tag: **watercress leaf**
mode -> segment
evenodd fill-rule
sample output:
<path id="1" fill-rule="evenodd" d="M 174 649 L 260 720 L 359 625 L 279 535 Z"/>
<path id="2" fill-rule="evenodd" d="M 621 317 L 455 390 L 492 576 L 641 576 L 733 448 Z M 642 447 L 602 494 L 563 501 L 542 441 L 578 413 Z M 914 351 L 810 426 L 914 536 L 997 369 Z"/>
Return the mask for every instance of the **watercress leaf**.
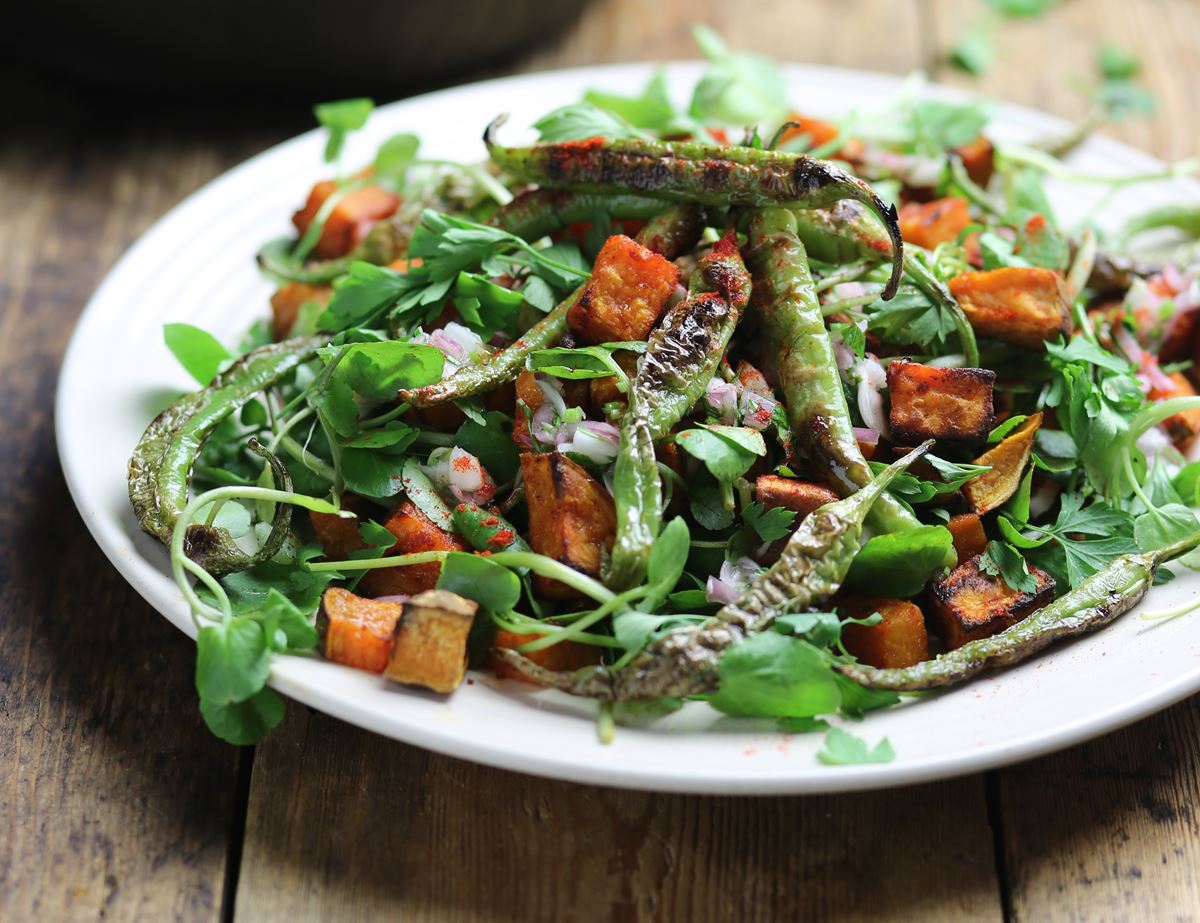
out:
<path id="1" fill-rule="evenodd" d="M 1061 430 L 1048 429 L 1041 427 L 1035 435 L 1035 444 L 1042 455 L 1058 460 L 1073 461 L 1078 458 L 1078 450 L 1074 440 L 1069 433 Z"/>
<path id="2" fill-rule="evenodd" d="M 993 540 L 989 542 L 980 560 L 980 568 L 986 573 L 992 576 L 1000 576 L 1011 589 L 1021 592 L 1030 593 L 1036 590 L 1037 582 L 1030 572 L 1026 560 L 1015 547 L 1005 542 Z"/>
<path id="3" fill-rule="evenodd" d="M 377 150 L 374 161 L 372 176 L 374 180 L 389 179 L 395 182 L 403 178 L 405 172 L 415 159 L 420 145 L 420 137 L 411 133 L 398 133 L 385 140 Z"/>
<path id="4" fill-rule="evenodd" d="M 420 432 L 414 427 L 399 421 L 389 421 L 384 427 L 363 433 L 343 443 L 346 448 L 369 449 L 385 449 L 392 455 L 401 453 L 410 446 Z"/>
<path id="5" fill-rule="evenodd" d="M 784 634 L 800 637 L 819 648 L 827 648 L 840 639 L 842 621 L 835 612 L 805 612 L 807 613 L 786 614 L 776 619 L 772 626 L 774 630 Z"/>
<path id="6" fill-rule="evenodd" d="M 961 103 L 926 98 L 916 100 L 910 104 L 910 115 L 917 137 L 930 149 L 939 153 L 949 149 L 962 146 L 974 140 L 980 135 L 990 119 L 994 108 L 991 104 L 980 101 Z"/>
<path id="7" fill-rule="evenodd" d="M 1200 526 L 1194 512 L 1187 507 L 1177 503 L 1171 503 L 1164 506 L 1152 509 L 1135 518 L 1134 525 L 1134 539 L 1139 549 L 1147 553 L 1193 535 Z"/>
<path id="8" fill-rule="evenodd" d="M 553 288 L 541 277 L 535 275 L 529 277 L 520 291 L 527 302 L 535 308 L 545 313 L 552 311 L 557 305 L 558 299 Z"/>
<path id="9" fill-rule="evenodd" d="M 311 399 L 313 405 L 337 435 L 344 438 L 353 436 L 359 432 L 358 406 L 355 402 L 352 389 L 342 377 L 332 376 L 325 386 L 314 394 Z"/>
<path id="10" fill-rule="evenodd" d="M 270 650 L 261 623 L 253 618 L 239 616 L 219 623 L 201 627 L 197 636 L 196 687 L 202 699 L 221 705 L 245 700 L 264 687 L 269 670 Z"/>
<path id="11" fill-rule="evenodd" d="M 701 527 L 711 531 L 720 531 L 732 525 L 734 518 L 734 510 L 725 506 L 720 487 L 710 483 L 700 485 L 689 491 L 688 498 L 691 513 Z"/>
<path id="12" fill-rule="evenodd" d="M 1200 505 L 1200 461 L 1187 463 L 1174 477 L 1172 483 L 1184 503 L 1194 506 Z"/>
<path id="13" fill-rule="evenodd" d="M 647 565 L 647 582 L 653 589 L 652 597 L 659 599 L 665 598 L 675 587 L 683 573 L 690 548 L 690 531 L 683 517 L 675 517 L 662 529 L 652 546 Z"/>
<path id="14" fill-rule="evenodd" d="M 840 674 L 835 674 L 842 697 L 840 712 L 844 716 L 857 719 L 862 717 L 867 712 L 893 706 L 900 701 L 899 695 L 888 690 L 870 689 L 860 685 Z"/>
<path id="15" fill-rule="evenodd" d="M 260 622 L 269 648 L 274 651 L 297 651 L 310 650 L 315 647 L 318 641 L 317 631 L 305 614 L 277 589 L 271 588 L 261 607 L 250 611 L 245 615 Z"/>
<path id="16" fill-rule="evenodd" d="M 1012 17 L 1031 17 L 1040 15 L 1046 12 L 1058 3 L 1058 0 L 987 0 L 988 4 L 1001 14 Z"/>
<path id="17" fill-rule="evenodd" d="M 764 542 L 776 541 L 790 535 L 797 513 L 779 506 L 767 510 L 761 502 L 754 502 L 742 509 L 743 521 L 754 530 Z"/>
<path id="18" fill-rule="evenodd" d="M 1019 252 L 1022 259 L 1032 266 L 1047 268 L 1061 272 L 1065 270 L 1070 260 L 1070 249 L 1066 240 L 1043 215 L 1038 214 L 1031 217 L 1023 223 L 1018 233 Z"/>
<path id="19" fill-rule="evenodd" d="M 623 392 L 628 389 L 628 377 L 614 359 L 611 352 L 598 346 L 575 348 L 560 347 L 537 350 L 529 355 L 526 365 L 527 369 L 564 379 L 577 380 L 616 377 L 618 389 Z"/>
<path id="20" fill-rule="evenodd" d="M 703 24 L 693 26 L 694 39 L 711 64 L 694 88 L 689 114 L 700 122 L 742 125 L 784 121 L 789 111 L 787 84 L 777 63 L 766 57 L 750 53 L 731 53 L 717 33 Z"/>
<path id="21" fill-rule="evenodd" d="M 323 156 L 326 162 L 332 162 L 338 159 L 348 132 L 363 128 L 374 107 L 373 101 L 366 98 L 354 98 L 333 102 L 319 104 L 314 107 L 313 112 L 318 122 L 328 129 L 328 137 Z"/>
<path id="22" fill-rule="evenodd" d="M 883 738 L 872 748 L 863 740 L 838 727 L 831 727 L 827 732 L 823 749 L 817 755 L 818 760 L 828 765 L 847 765 L 891 762 L 895 756 L 894 750 L 887 737 Z"/>
<path id="23" fill-rule="evenodd" d="M 354 493 L 373 498 L 386 498 L 394 496 L 401 492 L 404 488 L 397 460 L 377 451 L 363 448 L 344 448 L 341 454 L 341 469 L 346 488 Z"/>
<path id="24" fill-rule="evenodd" d="M 434 347 L 423 344 L 388 340 L 380 342 L 352 344 L 348 349 L 345 356 L 332 375 L 346 382 L 353 391 L 371 400 L 386 400 L 395 398 L 397 391 L 402 388 L 415 388 L 434 383 L 442 377 L 446 356 Z"/>
<path id="25" fill-rule="evenodd" d="M 720 481 L 730 482 L 744 474 L 754 463 L 758 454 L 739 443 L 707 428 L 684 430 L 676 436 L 676 443 L 686 451 L 703 462 L 710 473 Z"/>
<path id="26" fill-rule="evenodd" d="M 1065 344 L 1046 342 L 1046 350 L 1048 356 L 1062 363 L 1074 363 L 1089 364 L 1119 374 L 1123 374 L 1129 371 L 1129 364 L 1124 360 L 1084 337 L 1075 337 Z"/>
<path id="27" fill-rule="evenodd" d="M 918 593 L 931 578 L 942 569 L 945 558 L 953 543 L 952 534 L 942 525 L 926 525 L 902 532 L 875 536 L 865 543 L 853 561 L 844 582 L 847 587 L 875 596 L 909 597 Z"/>
<path id="28" fill-rule="evenodd" d="M 168 323 L 163 326 L 164 343 L 188 373 L 202 386 L 208 386 L 216 376 L 222 364 L 235 357 L 213 335 L 198 327 L 184 323 Z"/>
<path id="29" fill-rule="evenodd" d="M 708 616 L 691 614 L 671 614 L 657 615 L 634 610 L 628 610 L 617 614 L 613 618 L 613 633 L 619 644 L 628 651 L 640 650 L 656 638 L 676 628 L 700 623 L 707 620 Z"/>
<path id="30" fill-rule="evenodd" d="M 565 105 L 551 111 L 536 121 L 533 126 L 539 132 L 539 142 L 551 143 L 582 140 L 597 137 L 611 139 L 650 138 L 654 137 L 639 129 L 611 109 L 603 108 L 587 100 Z"/>
<path id="31" fill-rule="evenodd" d="M 250 569 L 225 576 L 220 580 L 229 597 L 235 614 L 247 614 L 262 608 L 271 591 L 276 590 L 287 598 L 302 612 L 314 612 L 318 606 L 325 587 L 336 578 L 336 574 L 313 572 L 304 563 L 323 552 L 319 543 L 300 547 L 295 560 L 285 561 L 273 560 L 261 563 Z M 212 601 L 212 597 L 204 587 L 198 587 L 197 591 L 203 600 Z"/>
<path id="32" fill-rule="evenodd" d="M 1030 265 L 1023 257 L 1016 254 L 1016 242 L 993 231 L 985 231 L 979 235 L 980 252 L 984 270 L 1012 267 L 1026 267 Z"/>
<path id="33" fill-rule="evenodd" d="M 969 30 L 952 48 L 949 56 L 951 63 L 966 72 L 975 76 L 982 75 L 990 69 L 995 56 L 995 45 L 990 28 L 978 27 Z"/>
<path id="34" fill-rule="evenodd" d="M 677 112 L 668 95 L 665 71 L 660 68 L 654 72 L 639 95 L 629 96 L 592 89 L 583 94 L 586 101 L 615 114 L 633 126 L 661 134 L 694 131 L 695 121 L 685 114 Z"/>
<path id="35" fill-rule="evenodd" d="M 272 690 L 265 688 L 243 701 L 227 703 L 217 703 L 202 697 L 200 701 L 200 710 L 207 726 L 214 735 L 227 742 L 239 746 L 252 745 L 258 742 L 282 720 L 285 709 L 284 700 Z"/>
<path id="36" fill-rule="evenodd" d="M 803 717 L 801 718 L 790 718 L 780 719 L 777 724 L 779 730 L 784 733 L 808 733 L 824 730 L 830 727 L 828 720 L 811 717 Z"/>
<path id="37" fill-rule="evenodd" d="M 865 333 L 858 324 L 849 322 L 836 322 L 829 325 L 830 331 L 849 349 L 859 358 L 865 357 L 866 339 Z"/>
<path id="38" fill-rule="evenodd" d="M 1136 76 L 1141 69 L 1141 61 L 1137 56 L 1117 46 L 1107 43 L 1102 43 L 1097 50 L 1097 65 L 1103 77 L 1110 79 L 1126 79 Z"/>
<path id="39" fill-rule="evenodd" d="M 450 552 L 443 561 L 437 587 L 476 601 L 484 611 L 498 613 L 510 612 L 516 605 L 521 596 L 521 583 L 516 573 L 484 556 L 461 552 Z"/>
<path id="40" fill-rule="evenodd" d="M 809 717 L 835 712 L 841 700 L 839 688 L 829 662 L 816 647 L 800 639 L 772 631 L 749 636 L 731 647 L 722 658 L 719 665 L 719 687 L 709 700 L 711 706 L 728 714 L 768 717 Z"/>

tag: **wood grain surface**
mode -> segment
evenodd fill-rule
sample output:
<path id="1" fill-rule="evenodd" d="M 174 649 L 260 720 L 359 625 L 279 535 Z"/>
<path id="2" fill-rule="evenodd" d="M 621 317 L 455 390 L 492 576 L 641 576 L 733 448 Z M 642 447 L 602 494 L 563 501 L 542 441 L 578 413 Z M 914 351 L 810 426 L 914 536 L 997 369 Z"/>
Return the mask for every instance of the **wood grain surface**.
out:
<path id="1" fill-rule="evenodd" d="M 6 82 L 13 101 L 0 160 L 0 712 L 0 919 L 525 921 L 529 920 L 1200 920 L 1200 700 L 1193 699 L 1136 726 L 1054 756 L 963 780 L 877 793 L 826 797 L 746 799 L 651 795 L 551 782 L 462 763 L 368 734 L 293 704 L 283 725 L 256 749 L 227 747 L 205 733 L 191 690 L 193 646 L 128 589 L 92 543 L 69 500 L 53 449 L 52 397 L 57 368 L 74 319 L 108 267 L 148 224 L 204 181 L 256 151 L 307 126 L 304 101 L 237 107 L 148 103 L 134 105 L 17 73 Z M 734 44 L 793 60 L 904 72 L 921 66 L 934 77 L 1071 117 L 1082 115 L 1087 99 L 1071 85 L 1090 80 L 1097 41 L 1113 41 L 1141 54 L 1161 115 L 1114 129 L 1119 137 L 1167 158 L 1200 151 L 1194 96 L 1200 69 L 1200 0 L 1066 0 L 1044 18 L 1003 21 L 997 33 L 1001 59 L 982 80 L 967 79 L 943 65 L 947 50 L 983 12 L 977 0 L 814 0 L 759 2 L 597 0 L 570 31 L 505 71 L 694 55 L 689 23 L 708 21 Z"/>

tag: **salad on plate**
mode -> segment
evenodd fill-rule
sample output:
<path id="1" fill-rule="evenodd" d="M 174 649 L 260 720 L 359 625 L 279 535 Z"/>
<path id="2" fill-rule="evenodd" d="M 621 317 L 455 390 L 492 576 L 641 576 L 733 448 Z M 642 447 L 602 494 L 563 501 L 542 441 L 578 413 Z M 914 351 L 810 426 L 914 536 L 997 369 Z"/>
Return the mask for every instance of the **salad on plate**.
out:
<path id="1" fill-rule="evenodd" d="M 235 351 L 196 326 L 167 324 L 165 342 L 200 384 L 151 422 L 129 461 L 129 497 L 141 528 L 162 541 L 198 628 L 196 681 L 204 720 L 224 740 L 251 743 L 280 721 L 284 703 L 266 684 L 273 654 L 314 656 L 449 696 L 469 669 L 598 700 L 602 739 L 624 720 L 646 722 L 695 698 L 726 714 L 776 719 L 789 731 L 806 731 L 1019 662 L 1055 641 L 1103 627 L 1197 556 L 1200 412 L 1193 364 L 1200 349 L 1200 264 L 1191 240 L 1200 229 L 1200 204 L 1157 209 L 1121 228 L 1101 230 L 1102 212 L 1070 228 L 1057 223 L 1042 180 L 1074 177 L 1063 158 L 1079 136 L 1026 146 L 988 140 L 988 104 L 931 99 L 910 88 L 871 111 L 818 120 L 788 96 L 771 61 L 729 52 L 713 33 L 697 31 L 710 64 L 685 109 L 672 103 L 660 74 L 634 97 L 596 91 L 537 120 L 534 144 L 510 146 L 501 116 L 483 130 L 488 156 L 481 164 L 422 159 L 417 136 L 391 136 L 368 165 L 342 166 L 343 141 L 371 117 L 368 99 L 319 105 L 330 174 L 298 200 L 294 236 L 266 243 L 256 258 L 276 289 L 267 311 L 247 305 L 248 335 Z M 821 757 L 830 763 L 890 759 L 886 740 L 873 749 L 834 728 Z"/>

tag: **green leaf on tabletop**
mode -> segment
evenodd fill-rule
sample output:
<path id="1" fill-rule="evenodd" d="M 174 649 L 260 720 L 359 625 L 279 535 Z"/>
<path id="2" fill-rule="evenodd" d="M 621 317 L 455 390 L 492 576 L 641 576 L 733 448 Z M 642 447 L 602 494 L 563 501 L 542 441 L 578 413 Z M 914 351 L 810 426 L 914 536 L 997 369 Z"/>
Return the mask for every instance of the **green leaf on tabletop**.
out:
<path id="1" fill-rule="evenodd" d="M 164 343 L 188 373 L 202 386 L 208 386 L 216 376 L 222 364 L 235 358 L 213 335 L 202 329 L 186 323 L 170 323 L 163 326 Z"/>
<path id="2" fill-rule="evenodd" d="M 328 130 L 328 137 L 323 157 L 326 162 L 333 162 L 339 158 L 347 133 L 363 128 L 374 108 L 373 100 L 365 98 L 355 98 L 315 105 L 313 112 L 318 122 Z"/>
<path id="3" fill-rule="evenodd" d="M 831 727 L 827 732 L 823 749 L 817 755 L 818 760 L 828 765 L 848 765 L 892 762 L 895 757 L 894 749 L 886 737 L 882 739 L 872 748 L 863 740 L 838 727 Z"/>
<path id="4" fill-rule="evenodd" d="M 809 717 L 836 712 L 841 699 L 840 691 L 829 662 L 816 647 L 802 640 L 772 631 L 747 637 L 730 648 L 719 661 L 719 687 L 709 700 L 710 706 L 729 714 L 766 717 Z"/>
<path id="5" fill-rule="evenodd" d="M 875 536 L 865 543 L 856 556 L 846 577 L 845 584 L 848 588 L 871 595 L 906 597 L 917 594 L 931 578 L 941 571 L 945 558 L 953 543 L 952 535 L 943 525 L 926 525 L 902 532 Z"/>
<path id="6" fill-rule="evenodd" d="M 761 502 L 754 502 L 742 509 L 743 522 L 754 530 L 762 541 L 770 542 L 787 537 L 793 530 L 793 524 L 797 516 L 796 512 L 782 507 L 775 507 L 767 510 Z"/>
<path id="7" fill-rule="evenodd" d="M 1016 548 L 1004 542 L 994 540 L 989 542 L 980 560 L 980 568 L 987 574 L 1001 577 L 1011 589 L 1024 593 L 1034 592 L 1037 587 L 1037 582 L 1030 572 L 1026 560 Z"/>
<path id="8" fill-rule="evenodd" d="M 493 562 L 485 556 L 461 552 L 450 552 L 442 563 L 437 587 L 476 601 L 484 611 L 499 613 L 509 612 L 516 606 L 521 594 L 521 583 L 517 574 L 505 567 Z"/>
<path id="9" fill-rule="evenodd" d="M 253 618 L 239 616 L 226 621 L 201 627 L 197 636 L 196 687 L 202 699 L 221 705 L 245 700 L 264 687 L 269 671 L 270 649 L 261 623 Z"/>
<path id="10" fill-rule="evenodd" d="M 1104 42 L 1097 50 L 1097 65 L 1103 77 L 1107 79 L 1126 79 L 1136 76 L 1141 70 L 1141 61 L 1137 56 L 1117 46 Z"/>
<path id="11" fill-rule="evenodd" d="M 1059 0 L 987 0 L 988 5 L 1003 15 L 1011 17 L 1032 17 L 1044 14 L 1057 4 Z"/>
<path id="12" fill-rule="evenodd" d="M 284 700 L 272 690 L 265 688 L 245 700 L 229 703 L 217 703 L 204 698 L 200 698 L 200 710 L 207 726 L 214 735 L 229 743 L 242 746 L 255 744 L 280 723 L 286 710 Z"/>

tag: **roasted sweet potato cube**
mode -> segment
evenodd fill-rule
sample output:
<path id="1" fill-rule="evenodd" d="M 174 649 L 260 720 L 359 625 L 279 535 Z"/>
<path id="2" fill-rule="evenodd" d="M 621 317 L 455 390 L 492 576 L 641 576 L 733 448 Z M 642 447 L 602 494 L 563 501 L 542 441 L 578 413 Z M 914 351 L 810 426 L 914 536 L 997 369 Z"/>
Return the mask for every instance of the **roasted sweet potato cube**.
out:
<path id="1" fill-rule="evenodd" d="M 363 598 L 343 588 L 330 588 L 325 591 L 317 622 L 323 637 L 323 651 L 325 659 L 376 674 L 383 672 L 391 656 L 394 630 L 402 611 L 401 603 Z"/>
<path id="2" fill-rule="evenodd" d="M 1171 438 L 1182 451 L 1186 451 L 1200 431 L 1200 410 L 1185 410 L 1168 417 L 1162 424 Z M 1197 392 L 1188 378 L 1181 372 L 1173 372 L 1168 376 L 1173 386 L 1171 389 L 1155 388 L 1149 395 L 1152 400 L 1163 400 L 1175 397 L 1194 396 Z"/>
<path id="3" fill-rule="evenodd" d="M 975 460 L 974 464 L 989 466 L 990 470 L 967 482 L 962 489 L 962 493 L 976 514 L 982 515 L 1001 506 L 1017 491 L 1026 466 L 1031 457 L 1035 436 L 1044 415 L 1040 412 L 1030 416 L 996 445 Z"/>
<path id="4" fill-rule="evenodd" d="M 596 646 L 567 640 L 543 649 L 522 653 L 526 658 L 548 670 L 558 672 L 568 672 L 600 663 L 602 649 Z M 496 633 L 491 649 L 513 649 L 543 636 L 536 634 L 522 634 L 501 630 Z M 534 682 L 528 675 L 519 672 L 494 656 L 489 656 L 488 665 L 498 677 Z"/>
<path id="5" fill-rule="evenodd" d="M 1023 592 L 1010 588 L 1000 576 L 992 576 L 984 572 L 980 565 L 982 555 L 976 555 L 957 567 L 944 579 L 931 584 L 929 591 L 929 615 L 932 626 L 949 648 L 955 649 L 970 641 L 996 634 L 1050 602 L 1054 596 L 1055 581 L 1047 572 L 1030 564 L 1029 569 L 1037 585 L 1032 592 Z"/>
<path id="6" fill-rule="evenodd" d="M 613 500 L 598 480 L 578 464 L 557 452 L 545 453 L 522 453 L 521 469 L 525 485 L 529 520 L 529 542 L 536 552 L 553 558 L 585 574 L 598 578 L 605 550 L 611 549 L 615 536 L 615 510 Z M 574 598 L 577 594 L 562 583 L 537 576 L 534 583 L 541 594 L 553 598 Z"/>
<path id="7" fill-rule="evenodd" d="M 910 666 L 929 658 L 928 638 L 923 614 L 918 606 L 909 601 L 893 598 L 848 597 L 839 600 L 839 609 L 853 618 L 865 618 L 878 611 L 883 621 L 871 626 L 844 625 L 841 636 L 847 650 L 862 663 L 881 668 L 897 668 Z"/>
<path id="8" fill-rule="evenodd" d="M 955 241 L 970 222 L 968 203 L 963 197 L 950 196 L 925 203 L 911 202 L 904 204 L 899 213 L 899 224 L 904 241 L 931 250 L 940 243 Z"/>
<path id="9" fill-rule="evenodd" d="M 429 551 L 464 551 L 468 548 L 459 537 L 440 528 L 410 501 L 406 499 L 389 516 L 383 524 L 397 539 L 396 544 L 389 550 L 388 555 L 398 555 Z M 370 596 L 411 595 L 433 589 L 440 573 L 440 563 L 427 563 L 371 570 L 365 573 L 358 586 Z"/>
<path id="10" fill-rule="evenodd" d="M 887 366 L 887 381 L 891 399 L 890 422 L 893 439 L 899 443 L 916 445 L 927 439 L 950 439 L 973 443 L 983 442 L 993 423 L 993 388 L 996 376 L 992 370 L 967 368 L 940 368 L 897 359 Z"/>
<path id="11" fill-rule="evenodd" d="M 467 639 L 478 607 L 476 602 L 445 590 L 434 589 L 417 594 L 403 606 L 403 613 L 396 627 L 391 655 L 384 672 L 387 678 L 400 683 L 421 686 L 443 694 L 453 692 L 461 683 L 467 667 Z"/>
<path id="12" fill-rule="evenodd" d="M 1069 336 L 1073 328 L 1071 312 L 1071 297 L 1062 275 L 1049 269 L 1030 267 L 1008 267 L 982 272 L 969 272 L 961 274 L 950 281 L 949 287 L 977 333 L 1030 349 L 1044 349 L 1045 342 L 1061 336 Z"/>
<path id="13" fill-rule="evenodd" d="M 676 265 L 624 235 L 610 236 L 597 256 L 590 281 L 579 298 L 568 312 L 568 326 L 586 343 L 644 340 L 654 326 L 679 282 L 679 271 Z"/>
<path id="14" fill-rule="evenodd" d="M 765 473 L 755 478 L 755 500 L 762 503 L 766 509 L 781 507 L 798 513 L 798 521 L 825 504 L 838 500 L 839 496 L 835 491 L 824 485 Z"/>
<path id="15" fill-rule="evenodd" d="M 970 179 L 981 187 L 986 187 L 991 179 L 994 167 L 994 148 L 991 142 L 981 134 L 972 141 L 958 147 L 953 150 L 961 158 L 965 169 Z"/>
<path id="16" fill-rule="evenodd" d="M 285 284 L 273 294 L 270 300 L 273 318 L 272 328 L 273 338 L 278 342 L 289 336 L 299 317 L 302 306 L 310 301 L 322 306 L 327 304 L 333 292 L 330 285 L 312 285 L 295 282 L 290 282 Z"/>
<path id="17" fill-rule="evenodd" d="M 987 539 L 980 516 L 974 513 L 966 513 L 951 517 L 945 526 L 951 533 L 958 563 L 962 563 L 985 550 Z"/>
<path id="18" fill-rule="evenodd" d="M 312 251 L 312 257 L 319 259 L 331 259 L 346 255 L 361 242 L 375 222 L 394 214 L 401 201 L 396 195 L 378 186 L 366 185 L 343 195 L 327 217 L 320 236 Z M 293 215 L 293 223 L 300 233 L 304 234 L 322 206 L 338 187 L 333 181 L 321 181 L 313 187 L 304 207 Z"/>
<path id="19" fill-rule="evenodd" d="M 310 512 L 310 521 L 317 539 L 322 546 L 325 557 L 331 560 L 345 560 L 351 552 L 364 548 L 365 544 L 359 532 L 359 528 L 364 519 L 368 517 L 371 507 L 369 502 L 351 493 L 344 493 L 341 502 L 342 509 L 354 513 L 357 518 L 345 518 L 332 514 Z"/>

